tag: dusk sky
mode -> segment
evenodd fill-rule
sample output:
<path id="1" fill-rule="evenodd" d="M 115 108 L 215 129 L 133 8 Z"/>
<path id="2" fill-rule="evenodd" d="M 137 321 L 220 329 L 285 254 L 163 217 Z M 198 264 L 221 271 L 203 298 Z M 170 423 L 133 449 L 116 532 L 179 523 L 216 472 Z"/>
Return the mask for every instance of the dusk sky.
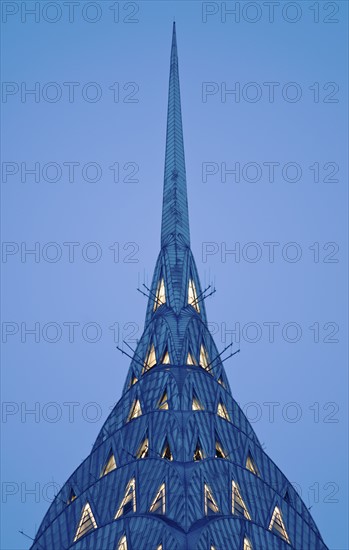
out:
<path id="1" fill-rule="evenodd" d="M 121 395 L 130 361 L 115 348 L 125 340 L 133 347 L 142 333 L 147 300 L 136 289 L 149 284 L 159 251 L 169 66 L 172 20 L 176 19 L 192 248 L 203 287 L 214 285 L 218 291 L 205 301 L 208 318 L 219 351 L 232 341 L 242 351 L 224 363 L 234 397 L 249 419 L 267 453 L 299 491 L 330 550 L 348 550 L 347 299 L 347 65 L 348 3 L 343 1 L 219 2 L 114 2 L 106 0 L 93 2 L 2 2 L 2 450 L 2 550 L 27 550 L 54 495 L 88 454 L 106 418 Z"/>

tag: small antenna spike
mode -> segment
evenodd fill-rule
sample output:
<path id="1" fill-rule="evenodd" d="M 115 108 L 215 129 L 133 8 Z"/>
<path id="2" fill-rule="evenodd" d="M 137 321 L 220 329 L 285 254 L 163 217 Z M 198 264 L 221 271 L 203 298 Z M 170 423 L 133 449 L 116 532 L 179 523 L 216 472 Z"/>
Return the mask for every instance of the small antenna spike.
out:
<path id="1" fill-rule="evenodd" d="M 221 360 L 221 363 L 225 362 L 228 359 L 234 356 L 235 355 L 240 352 L 240 349 L 238 349 L 238 350 L 233 353 L 232 353 L 225 358 Z M 206 372 L 209 372 L 218 366 L 219 365 L 214 365 Z"/>
<path id="2" fill-rule="evenodd" d="M 126 352 L 121 348 L 118 346 L 116 346 L 116 350 L 117 349 L 123 354 L 130 358 L 131 360 L 136 362 L 138 364 L 143 368 L 144 366 L 143 364 L 134 357 L 133 357 Z"/>
<path id="3" fill-rule="evenodd" d="M 210 288 L 211 288 L 211 285 L 208 286 L 197 296 L 195 300 L 192 301 L 190 305 L 196 305 L 197 302 L 200 297 Z"/>
<path id="4" fill-rule="evenodd" d="M 163 302 L 156 296 L 157 295 L 150 290 L 152 289 L 149 289 L 143 282 L 143 285 L 155 299 L 159 305 L 163 305 Z"/>
<path id="5" fill-rule="evenodd" d="M 19 530 L 19 533 L 33 541 L 36 540 L 25 533 L 24 532 L 23 530 Z"/>
<path id="6" fill-rule="evenodd" d="M 143 361 L 142 357 L 137 354 L 135 350 L 133 350 L 133 348 L 128 344 L 126 340 L 123 340 L 123 344 L 124 342 L 128 347 L 134 354 L 135 355 L 139 358 L 140 361 Z"/>

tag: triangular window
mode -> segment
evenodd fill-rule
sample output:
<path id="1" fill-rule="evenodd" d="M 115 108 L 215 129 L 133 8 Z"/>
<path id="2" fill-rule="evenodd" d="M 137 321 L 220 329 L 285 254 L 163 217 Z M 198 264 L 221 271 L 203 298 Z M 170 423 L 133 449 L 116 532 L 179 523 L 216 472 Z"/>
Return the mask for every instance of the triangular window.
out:
<path id="1" fill-rule="evenodd" d="M 138 381 L 137 377 L 134 374 L 131 378 L 130 383 L 130 387 L 137 383 Z"/>
<path id="2" fill-rule="evenodd" d="M 119 541 L 117 548 L 117 550 L 128 550 L 126 535 L 123 535 Z"/>
<path id="3" fill-rule="evenodd" d="M 225 388 L 225 385 L 222 377 L 223 376 L 219 377 L 218 382 L 223 387 Z"/>
<path id="4" fill-rule="evenodd" d="M 67 504 L 70 504 L 77 498 L 75 493 L 72 487 L 71 489 L 68 500 L 67 499 Z"/>
<path id="5" fill-rule="evenodd" d="M 215 448 L 215 458 L 221 458 L 226 459 L 227 457 L 227 456 L 220 443 L 218 439 L 216 439 Z"/>
<path id="6" fill-rule="evenodd" d="M 114 455 L 111 450 L 101 474 L 101 478 L 117 468 L 115 459 Z"/>
<path id="7" fill-rule="evenodd" d="M 208 359 L 207 352 L 203 345 L 201 345 L 200 350 L 200 357 L 199 364 L 202 368 L 207 369 L 208 367 Z"/>
<path id="8" fill-rule="evenodd" d="M 205 515 L 211 515 L 219 512 L 219 509 L 210 489 L 206 483 L 204 485 L 204 493 L 205 511 Z"/>
<path id="9" fill-rule="evenodd" d="M 246 468 L 250 471 L 255 475 L 259 476 L 259 472 L 254 460 L 251 454 L 249 452 L 247 457 L 246 464 Z"/>
<path id="10" fill-rule="evenodd" d="M 192 410 L 196 411 L 199 410 L 204 410 L 202 405 L 195 393 L 196 392 L 193 392 L 192 405 Z"/>
<path id="11" fill-rule="evenodd" d="M 281 511 L 276 505 L 270 522 L 269 529 L 269 530 L 278 535 L 284 540 L 288 543 L 290 544 L 290 542 L 284 523 L 282 518 Z"/>
<path id="12" fill-rule="evenodd" d="M 219 402 L 218 405 L 217 410 L 217 414 L 221 417 L 228 421 L 230 421 L 230 417 L 227 410 L 225 406 L 222 402 Z"/>
<path id="13" fill-rule="evenodd" d="M 161 364 L 170 364 L 170 358 L 168 350 L 166 348 L 166 350 L 161 361 Z"/>
<path id="14" fill-rule="evenodd" d="M 156 550 L 163 550 L 163 547 L 161 543 L 157 548 Z"/>
<path id="15" fill-rule="evenodd" d="M 166 296 L 164 279 L 162 276 L 158 283 L 156 294 L 156 297 L 154 301 L 153 311 L 156 311 L 157 308 L 166 302 Z"/>
<path id="16" fill-rule="evenodd" d="M 284 495 L 284 498 L 285 502 L 290 503 L 290 498 L 288 490 L 287 489 Z"/>
<path id="17" fill-rule="evenodd" d="M 146 437 L 141 444 L 137 452 L 136 457 L 138 459 L 147 458 L 149 455 L 149 444 L 148 437 Z"/>
<path id="18" fill-rule="evenodd" d="M 173 456 L 171 451 L 170 448 L 167 438 L 166 438 L 164 443 L 161 455 L 162 458 L 173 461 Z"/>
<path id="19" fill-rule="evenodd" d="M 150 512 L 155 513 L 161 514 L 165 514 L 166 508 L 165 484 L 166 483 L 163 483 L 160 487 L 160 488 L 150 507 Z"/>
<path id="20" fill-rule="evenodd" d="M 244 537 L 244 543 L 243 550 L 253 550 L 252 544 L 251 544 L 250 540 L 246 537 Z"/>
<path id="21" fill-rule="evenodd" d="M 130 411 L 129 416 L 127 421 L 129 422 L 129 421 L 142 415 L 142 411 L 139 399 L 136 399 L 133 404 Z"/>
<path id="22" fill-rule="evenodd" d="M 135 480 L 133 477 L 129 482 L 126 488 L 124 497 L 116 514 L 115 519 L 119 518 L 121 515 L 125 515 L 132 511 L 136 513 L 136 503 L 135 484 Z"/>
<path id="23" fill-rule="evenodd" d="M 197 298 L 197 294 L 195 285 L 194 281 L 191 277 L 189 280 L 188 289 L 188 304 L 193 306 L 196 310 L 199 314 L 200 313 L 200 309 L 199 304 Z"/>
<path id="24" fill-rule="evenodd" d="M 246 506 L 242 498 L 238 485 L 233 481 L 232 482 L 232 513 L 238 516 L 245 517 L 245 518 L 250 520 L 251 518 L 248 511 Z"/>
<path id="25" fill-rule="evenodd" d="M 164 410 L 168 410 L 169 408 L 167 391 L 165 390 L 159 402 L 158 407 L 159 409 Z"/>
<path id="26" fill-rule="evenodd" d="M 143 372 L 148 370 L 154 366 L 155 366 L 157 362 L 156 357 L 155 349 L 154 344 L 152 344 L 149 350 L 146 358 L 144 364 Z"/>
<path id="27" fill-rule="evenodd" d="M 204 455 L 203 451 L 201 447 L 200 440 L 198 439 L 196 447 L 194 452 L 193 459 L 195 461 L 203 460 L 204 459 Z"/>
<path id="28" fill-rule="evenodd" d="M 187 361 L 186 365 L 194 365 L 196 364 L 194 359 L 192 353 L 188 352 Z"/>
<path id="29" fill-rule="evenodd" d="M 83 509 L 78 527 L 75 535 L 74 542 L 85 535 L 92 530 L 98 528 L 89 503 L 86 503 Z"/>

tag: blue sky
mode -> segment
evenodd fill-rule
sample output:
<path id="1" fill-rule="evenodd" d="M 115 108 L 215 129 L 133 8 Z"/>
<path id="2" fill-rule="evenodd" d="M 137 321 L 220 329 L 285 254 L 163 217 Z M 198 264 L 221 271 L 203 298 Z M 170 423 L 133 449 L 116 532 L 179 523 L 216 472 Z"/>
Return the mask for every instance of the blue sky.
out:
<path id="1" fill-rule="evenodd" d="M 301 493 L 330 549 L 345 550 L 349 547 L 347 531 L 347 287 L 347 126 L 347 2 L 281 2 L 272 16 L 263 2 L 226 2 L 236 13 L 225 13 L 223 2 L 109 2 L 77 3 L 74 12 L 64 3 L 42 1 L 35 16 L 26 12 L 34 3 L 2 2 L 2 109 L 3 117 L 2 172 L 2 286 L 2 435 L 5 452 L 2 463 L 2 550 L 28 549 L 31 541 L 17 531 L 22 530 L 33 538 L 56 487 L 60 487 L 87 454 L 114 403 L 119 399 L 129 361 L 115 349 L 125 338 L 131 345 L 142 333 L 146 302 L 135 288 L 150 281 L 159 249 L 171 26 L 176 17 L 192 245 L 203 285 L 214 283 L 218 292 L 206 301 L 207 312 L 219 350 L 233 338 L 242 352 L 225 363 L 234 397 L 245 410 L 268 453 Z"/>

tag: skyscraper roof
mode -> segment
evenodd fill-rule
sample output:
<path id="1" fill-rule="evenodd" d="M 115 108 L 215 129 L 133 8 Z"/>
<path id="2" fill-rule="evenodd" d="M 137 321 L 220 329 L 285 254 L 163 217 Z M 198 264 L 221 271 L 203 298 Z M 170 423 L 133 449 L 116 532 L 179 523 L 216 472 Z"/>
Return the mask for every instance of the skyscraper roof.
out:
<path id="1" fill-rule="evenodd" d="M 89 455 L 69 478 L 51 505 L 37 533 L 32 549 L 59 550 L 71 548 L 78 550 L 271 550 L 275 549 L 322 550 L 326 547 L 309 511 L 291 484 L 264 451 L 252 427 L 233 397 L 220 354 L 208 329 L 204 301 L 209 290 L 202 289 L 190 245 L 189 223 L 175 23 L 172 37 L 161 237 L 161 247 L 149 293 L 144 331 L 133 355 L 121 398 L 105 422 Z"/>

